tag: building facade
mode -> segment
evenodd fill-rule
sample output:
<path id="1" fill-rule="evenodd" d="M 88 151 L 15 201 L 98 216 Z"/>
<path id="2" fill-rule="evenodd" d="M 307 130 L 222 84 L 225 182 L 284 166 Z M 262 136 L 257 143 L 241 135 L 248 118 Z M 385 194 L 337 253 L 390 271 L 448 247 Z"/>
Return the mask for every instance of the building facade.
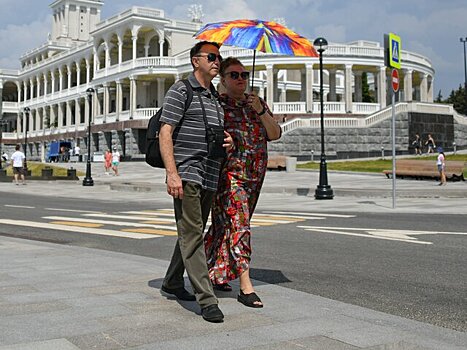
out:
<path id="1" fill-rule="evenodd" d="M 145 130 L 148 120 L 159 108 L 170 85 L 192 72 L 188 50 L 196 41 L 192 35 L 203 25 L 197 22 L 181 21 L 167 18 L 163 10 L 138 7 L 133 7 L 107 19 L 101 20 L 102 0 L 56 0 L 50 6 L 52 13 L 52 28 L 45 44 L 26 53 L 21 57 L 19 70 L 0 70 L 0 113 L 3 129 L 3 144 L 27 143 L 29 157 L 43 160 L 50 141 L 70 140 L 85 152 L 89 144 L 92 151 L 102 151 L 116 144 L 126 158 L 141 158 L 145 148 Z M 389 84 L 390 71 L 384 66 L 384 51 L 379 43 L 362 41 L 343 44 L 331 43 L 324 53 L 325 112 L 338 118 L 365 118 L 384 109 L 391 102 Z M 260 54 L 256 56 L 254 88 L 270 105 L 279 121 L 284 122 L 292 118 L 314 118 L 319 115 L 319 63 L 317 58 Z M 397 102 L 433 102 L 434 69 L 429 59 L 416 53 L 402 50 L 401 90 L 397 96 Z M 222 46 L 221 55 L 239 57 L 248 68 L 254 61 L 252 50 Z M 85 94 L 88 87 L 95 90 L 91 103 Z M 91 123 L 91 141 L 87 137 L 87 127 Z"/>

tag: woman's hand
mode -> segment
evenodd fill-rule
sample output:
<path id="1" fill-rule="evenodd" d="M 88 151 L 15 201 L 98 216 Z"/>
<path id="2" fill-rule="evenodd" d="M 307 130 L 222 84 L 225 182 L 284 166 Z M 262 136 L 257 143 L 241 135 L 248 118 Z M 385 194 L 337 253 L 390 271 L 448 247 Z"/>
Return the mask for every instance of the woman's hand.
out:
<path id="1" fill-rule="evenodd" d="M 234 146 L 233 138 L 231 136 L 228 132 L 224 130 L 224 135 L 225 135 L 223 147 L 225 147 L 227 151 L 230 151 Z"/>
<path id="2" fill-rule="evenodd" d="M 263 110 L 263 106 L 261 103 L 260 99 L 257 95 L 256 93 L 250 93 L 247 98 L 247 105 L 251 106 L 257 113 L 261 113 Z"/>

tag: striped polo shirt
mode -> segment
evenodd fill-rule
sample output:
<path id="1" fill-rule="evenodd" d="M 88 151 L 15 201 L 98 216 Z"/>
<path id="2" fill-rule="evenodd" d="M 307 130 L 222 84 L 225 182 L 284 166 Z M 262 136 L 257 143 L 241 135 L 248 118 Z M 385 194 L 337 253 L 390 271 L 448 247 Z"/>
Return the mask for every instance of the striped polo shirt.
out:
<path id="1" fill-rule="evenodd" d="M 210 90 L 203 88 L 196 79 L 192 72 L 187 79 L 193 88 L 193 99 L 187 111 L 183 114 L 187 95 L 185 83 L 179 81 L 173 84 L 165 96 L 161 118 L 161 122 L 174 126 L 175 128 L 173 135 L 174 147 L 174 156 L 177 169 L 182 181 L 192 182 L 200 185 L 204 189 L 216 192 L 221 163 L 213 159 L 207 158 L 207 146 L 205 124 L 203 118 L 202 110 L 197 91 L 200 92 L 209 126 L 223 126 L 224 113 L 217 100 L 217 96 L 213 95 Z"/>

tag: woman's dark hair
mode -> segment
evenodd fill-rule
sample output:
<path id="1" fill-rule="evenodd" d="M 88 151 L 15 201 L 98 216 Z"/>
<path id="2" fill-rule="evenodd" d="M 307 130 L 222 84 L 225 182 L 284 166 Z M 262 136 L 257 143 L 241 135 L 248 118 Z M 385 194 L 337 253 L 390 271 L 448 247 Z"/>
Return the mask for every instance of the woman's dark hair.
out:
<path id="1" fill-rule="evenodd" d="M 200 53 L 204 45 L 211 45 L 217 47 L 219 50 L 220 46 L 219 44 L 215 42 L 205 41 L 200 41 L 193 46 L 190 51 L 190 62 L 192 62 L 192 58 Z"/>
<path id="2" fill-rule="evenodd" d="M 227 68 L 233 65 L 242 65 L 240 66 L 244 67 L 240 60 L 234 57 L 229 57 L 225 59 L 221 62 L 221 63 L 219 71 L 220 76 L 224 77 Z"/>

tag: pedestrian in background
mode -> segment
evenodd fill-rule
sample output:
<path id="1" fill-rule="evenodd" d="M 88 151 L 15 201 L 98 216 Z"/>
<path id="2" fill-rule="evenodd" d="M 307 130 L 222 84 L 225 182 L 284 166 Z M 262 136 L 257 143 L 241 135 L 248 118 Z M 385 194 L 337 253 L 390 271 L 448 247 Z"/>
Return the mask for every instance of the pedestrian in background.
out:
<path id="1" fill-rule="evenodd" d="M 1 156 L 1 162 L 2 160 L 5 164 L 5 166 L 9 166 L 8 165 L 9 156 L 8 155 L 4 150 Z"/>
<path id="2" fill-rule="evenodd" d="M 107 149 L 104 154 L 104 161 L 105 175 L 109 175 L 110 173 L 111 166 L 112 160 L 112 154 L 110 150 L 111 149 Z"/>
<path id="3" fill-rule="evenodd" d="M 119 173 L 118 169 L 120 160 L 120 154 L 117 148 L 118 147 L 114 147 L 112 153 L 111 152 L 112 166 L 112 170 L 114 171 L 114 175 L 119 177 Z"/>
<path id="4" fill-rule="evenodd" d="M 437 166 L 440 176 L 440 181 L 439 185 L 442 186 L 442 185 L 446 185 L 446 175 L 445 168 L 446 170 L 445 159 L 445 155 L 442 148 L 440 147 L 438 147 L 438 151 Z"/>
<path id="5" fill-rule="evenodd" d="M 24 153 L 20 151 L 20 145 L 18 144 L 15 148 L 15 152 L 13 153 L 11 157 L 13 170 L 14 178 L 16 185 L 19 185 L 19 178 L 21 178 L 22 184 L 25 185 L 25 181 L 24 166 L 25 157 Z"/>
<path id="6" fill-rule="evenodd" d="M 431 134 L 428 134 L 428 138 L 425 144 L 427 147 L 427 153 L 434 153 L 436 146 L 435 142 Z"/>
<path id="7" fill-rule="evenodd" d="M 416 132 L 414 141 L 412 142 L 412 146 L 413 146 L 415 150 L 415 154 L 418 155 L 422 155 L 421 146 L 421 139 L 419 134 L 417 133 Z"/>
<path id="8" fill-rule="evenodd" d="M 238 59 L 230 57 L 222 62 L 220 70 L 221 83 L 227 92 L 219 97 L 220 103 L 224 110 L 225 130 L 232 136 L 234 144 L 222 169 L 212 210 L 212 224 L 205 238 L 205 244 L 209 276 L 216 289 L 226 291 L 233 290 L 228 281 L 240 278 L 240 290 L 237 300 L 247 306 L 256 308 L 263 307 L 261 300 L 255 292 L 249 276 L 251 255 L 251 229 L 250 222 L 258 200 L 265 175 L 267 166 L 267 141 L 279 139 L 281 135 L 281 129 L 266 103 L 255 94 L 245 94 L 249 79 L 249 73 Z"/>

